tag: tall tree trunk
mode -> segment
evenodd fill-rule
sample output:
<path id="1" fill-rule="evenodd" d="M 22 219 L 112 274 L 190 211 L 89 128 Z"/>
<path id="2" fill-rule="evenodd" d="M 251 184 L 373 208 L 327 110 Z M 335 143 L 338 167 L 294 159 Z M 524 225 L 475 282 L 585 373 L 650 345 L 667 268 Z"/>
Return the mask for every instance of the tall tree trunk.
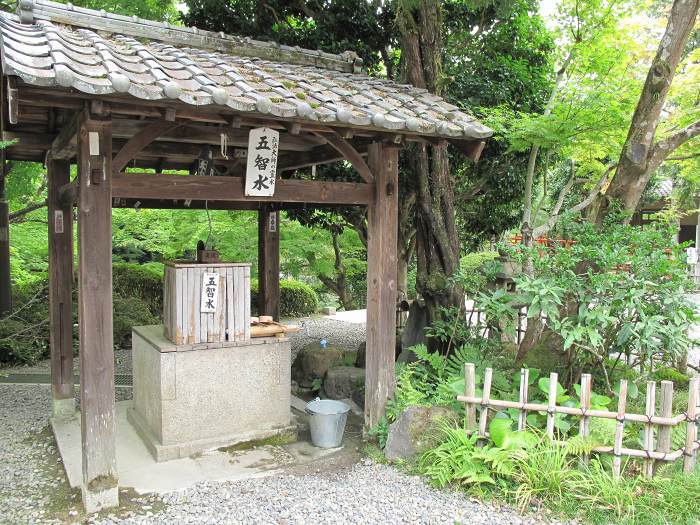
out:
<path id="1" fill-rule="evenodd" d="M 459 269 L 459 241 L 456 227 L 453 197 L 446 142 L 439 145 L 416 144 L 407 148 L 407 166 L 416 188 L 415 225 L 416 229 L 417 291 L 425 301 L 428 322 L 438 317 L 439 306 L 460 306 L 463 300 L 462 293 L 457 287 L 450 286 L 448 278 Z M 442 23 L 440 4 L 439 0 L 400 0 L 397 9 L 397 22 L 400 33 L 402 80 L 436 94 L 441 93 L 441 55 L 443 50 Z"/>
<path id="2" fill-rule="evenodd" d="M 666 29 L 650 68 L 632 120 L 630 128 L 617 165 L 616 171 L 608 188 L 592 205 L 589 211 L 589 216 L 600 225 L 613 201 L 619 202 L 623 210 L 631 213 L 635 211 L 652 174 L 673 150 L 689 139 L 700 134 L 700 121 L 667 139 L 654 144 L 655 136 L 665 101 L 690 33 L 694 27 L 700 0 L 675 0 L 671 8 Z"/>
<path id="3" fill-rule="evenodd" d="M 0 175 L 0 319 L 9 314 L 11 310 L 11 283 L 10 260 L 9 223 L 9 205 L 5 189 L 5 179 L 7 174 L 4 170 Z M 4 164 L 4 154 L 2 161 Z"/>

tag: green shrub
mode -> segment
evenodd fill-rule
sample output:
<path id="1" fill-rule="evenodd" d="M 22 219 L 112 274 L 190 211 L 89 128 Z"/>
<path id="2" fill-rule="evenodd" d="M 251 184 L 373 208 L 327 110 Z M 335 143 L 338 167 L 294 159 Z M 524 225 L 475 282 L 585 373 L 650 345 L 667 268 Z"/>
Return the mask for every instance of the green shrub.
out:
<path id="1" fill-rule="evenodd" d="M 300 281 L 290 279 L 280 280 L 280 315 L 284 317 L 293 316 L 306 316 L 315 313 L 319 307 L 319 299 L 317 293 L 308 285 Z M 251 311 L 260 314 L 257 310 L 259 291 L 259 287 L 257 279 L 251 279 Z"/>
<path id="2" fill-rule="evenodd" d="M 290 280 L 280 280 L 280 314 L 283 316 L 300 316 L 311 315 L 317 311 L 319 302 L 316 292 L 308 285 L 302 282 L 290 279 Z"/>
<path id="3" fill-rule="evenodd" d="M 137 297 L 147 304 L 152 315 L 159 317 L 162 315 L 163 287 L 163 266 L 155 263 L 141 265 L 126 263 L 115 263 L 113 266 L 113 292 L 123 297 Z"/>
<path id="4" fill-rule="evenodd" d="M 156 324 L 160 321 L 151 311 L 150 306 L 147 302 L 138 297 L 124 297 L 118 294 L 113 294 L 113 324 L 114 346 L 118 348 L 129 348 L 131 344 L 131 337 L 132 327 L 139 326 Z"/>
<path id="5" fill-rule="evenodd" d="M 46 278 L 13 287 L 13 313 L 5 319 L 0 320 L 0 362 L 9 363 L 30 364 L 48 356 L 49 340 L 49 322 L 48 279 Z"/>

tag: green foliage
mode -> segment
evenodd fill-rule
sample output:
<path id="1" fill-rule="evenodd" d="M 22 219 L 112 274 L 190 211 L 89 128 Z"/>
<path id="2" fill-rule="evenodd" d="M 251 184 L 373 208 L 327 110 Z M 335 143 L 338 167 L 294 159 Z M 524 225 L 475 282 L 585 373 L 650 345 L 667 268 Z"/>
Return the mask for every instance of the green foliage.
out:
<path id="1" fill-rule="evenodd" d="M 113 296 L 113 340 L 115 348 L 129 348 L 131 344 L 131 340 L 132 328 L 135 326 L 152 325 L 159 323 L 159 319 L 151 312 L 150 304 L 137 296 L 124 296 L 115 293 Z"/>
<path id="2" fill-rule="evenodd" d="M 318 297 L 315 291 L 309 286 L 303 282 L 292 280 L 280 280 L 280 308 L 282 315 L 286 315 L 293 316 L 293 315 L 302 316 L 310 315 L 316 312 L 318 308 Z"/>
<path id="3" fill-rule="evenodd" d="M 318 294 L 308 285 L 302 282 L 291 279 L 282 279 L 280 282 L 280 315 L 284 317 L 299 316 L 307 316 L 311 315 L 317 311 L 319 306 Z M 257 279 L 251 279 L 251 299 L 254 312 L 257 308 L 257 299 L 259 292 L 258 283 Z"/>
<path id="4" fill-rule="evenodd" d="M 17 286 L 13 290 L 13 303 L 15 307 L 13 313 L 9 316 L 0 320 L 0 363 L 7 363 L 30 364 L 46 356 L 48 352 L 49 337 L 48 324 L 48 280 L 39 280 Z"/>
<path id="5" fill-rule="evenodd" d="M 559 337 L 558 353 L 573 350 L 573 367 L 593 372 L 605 368 L 609 375 L 624 363 L 624 359 L 610 360 L 607 355 L 636 356 L 642 364 L 653 354 L 670 366 L 689 346 L 687 326 L 696 320 L 695 309 L 686 296 L 689 285 L 682 247 L 674 244 L 672 228 L 660 223 L 646 225 L 644 229 L 613 222 L 598 230 L 588 223 L 568 223 L 563 224 L 560 234 L 577 242 L 572 247 L 532 252 L 535 268 L 535 276 L 516 275 L 517 294 L 508 294 L 500 290 L 482 293 L 479 298 L 480 305 L 492 319 L 507 315 L 513 304 L 526 305 L 529 319 L 547 319 L 547 327 Z M 513 254 L 520 261 L 527 255 L 522 252 Z"/>
<path id="6" fill-rule="evenodd" d="M 147 304 L 152 316 L 162 316 L 163 287 L 163 266 L 156 263 L 152 263 L 143 265 L 139 265 L 124 263 L 115 263 L 113 266 L 113 287 L 114 293 L 124 297 L 135 296 Z"/>

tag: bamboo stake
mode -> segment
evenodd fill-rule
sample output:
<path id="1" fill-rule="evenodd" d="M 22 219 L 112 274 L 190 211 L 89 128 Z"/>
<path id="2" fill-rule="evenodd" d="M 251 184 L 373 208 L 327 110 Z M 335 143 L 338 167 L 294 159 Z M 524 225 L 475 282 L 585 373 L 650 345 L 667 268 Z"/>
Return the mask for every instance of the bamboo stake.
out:
<path id="1" fill-rule="evenodd" d="M 475 365 L 472 363 L 465 363 L 465 395 L 468 397 L 474 397 L 475 395 L 476 382 L 475 373 Z M 468 433 L 470 433 L 476 430 L 476 408 L 474 402 L 466 402 L 465 409 L 465 428 Z"/>
<path id="2" fill-rule="evenodd" d="M 581 388 L 580 401 L 581 409 L 583 414 L 580 423 L 580 435 L 585 438 L 590 435 L 590 418 L 586 415 L 590 408 L 591 390 L 591 374 L 582 374 L 581 379 Z M 581 461 L 585 464 L 588 464 L 589 458 L 589 454 L 584 454 Z"/>
<path id="3" fill-rule="evenodd" d="M 650 457 L 649 453 L 654 451 L 654 426 L 650 419 L 645 425 L 643 443 L 644 441 L 644 448 L 647 453 L 647 459 L 645 459 L 643 469 L 643 475 L 648 478 L 652 478 L 653 474 L 654 461 Z M 645 411 L 645 415 L 649 418 L 655 414 L 655 406 L 656 384 L 654 381 L 647 381 Z"/>
<path id="4" fill-rule="evenodd" d="M 686 444 L 684 454 L 684 472 L 691 473 L 694 469 L 696 461 L 697 451 L 696 443 L 697 439 L 697 425 L 696 421 L 698 398 L 698 390 L 700 386 L 700 378 L 696 377 L 689 382 L 689 389 L 687 413 L 686 440 Z"/>
<path id="5" fill-rule="evenodd" d="M 547 434 L 550 438 L 554 438 L 554 428 L 556 409 L 556 403 L 558 379 L 558 374 L 553 372 L 550 375 L 547 411 Z"/>
<path id="6" fill-rule="evenodd" d="M 492 379 L 492 368 L 486 368 L 484 376 L 482 403 L 479 424 L 479 435 L 482 437 L 486 437 L 490 395 Z"/>
<path id="7" fill-rule="evenodd" d="M 621 473 L 621 453 L 624 434 L 624 417 L 626 408 L 627 394 L 627 381 L 623 379 L 620 383 L 618 403 L 617 414 L 617 422 L 615 434 L 614 448 L 613 452 L 614 456 L 613 461 L 613 475 L 616 479 L 620 477 Z"/>
<path id="8" fill-rule="evenodd" d="M 673 407 L 672 408 L 674 387 L 673 382 L 669 381 L 662 381 L 660 391 L 660 416 L 669 417 L 672 415 Z M 671 449 L 671 427 L 667 426 L 660 426 L 658 432 L 656 451 L 663 453 L 669 453 Z"/>
<path id="9" fill-rule="evenodd" d="M 527 403 L 528 397 L 529 369 L 523 368 L 520 372 L 520 402 L 523 407 Z M 521 408 L 519 414 L 518 427 L 518 431 L 526 429 L 527 417 L 527 411 L 523 408 Z"/>

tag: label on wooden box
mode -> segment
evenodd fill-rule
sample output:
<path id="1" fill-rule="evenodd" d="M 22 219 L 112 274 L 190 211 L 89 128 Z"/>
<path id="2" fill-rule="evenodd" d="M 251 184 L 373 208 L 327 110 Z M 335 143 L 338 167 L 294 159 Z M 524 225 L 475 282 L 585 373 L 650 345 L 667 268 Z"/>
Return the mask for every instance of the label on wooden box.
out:
<path id="1" fill-rule="evenodd" d="M 200 312 L 205 313 L 213 313 L 217 311 L 218 299 L 219 273 L 204 273 L 203 277 L 201 297 L 200 308 Z"/>

